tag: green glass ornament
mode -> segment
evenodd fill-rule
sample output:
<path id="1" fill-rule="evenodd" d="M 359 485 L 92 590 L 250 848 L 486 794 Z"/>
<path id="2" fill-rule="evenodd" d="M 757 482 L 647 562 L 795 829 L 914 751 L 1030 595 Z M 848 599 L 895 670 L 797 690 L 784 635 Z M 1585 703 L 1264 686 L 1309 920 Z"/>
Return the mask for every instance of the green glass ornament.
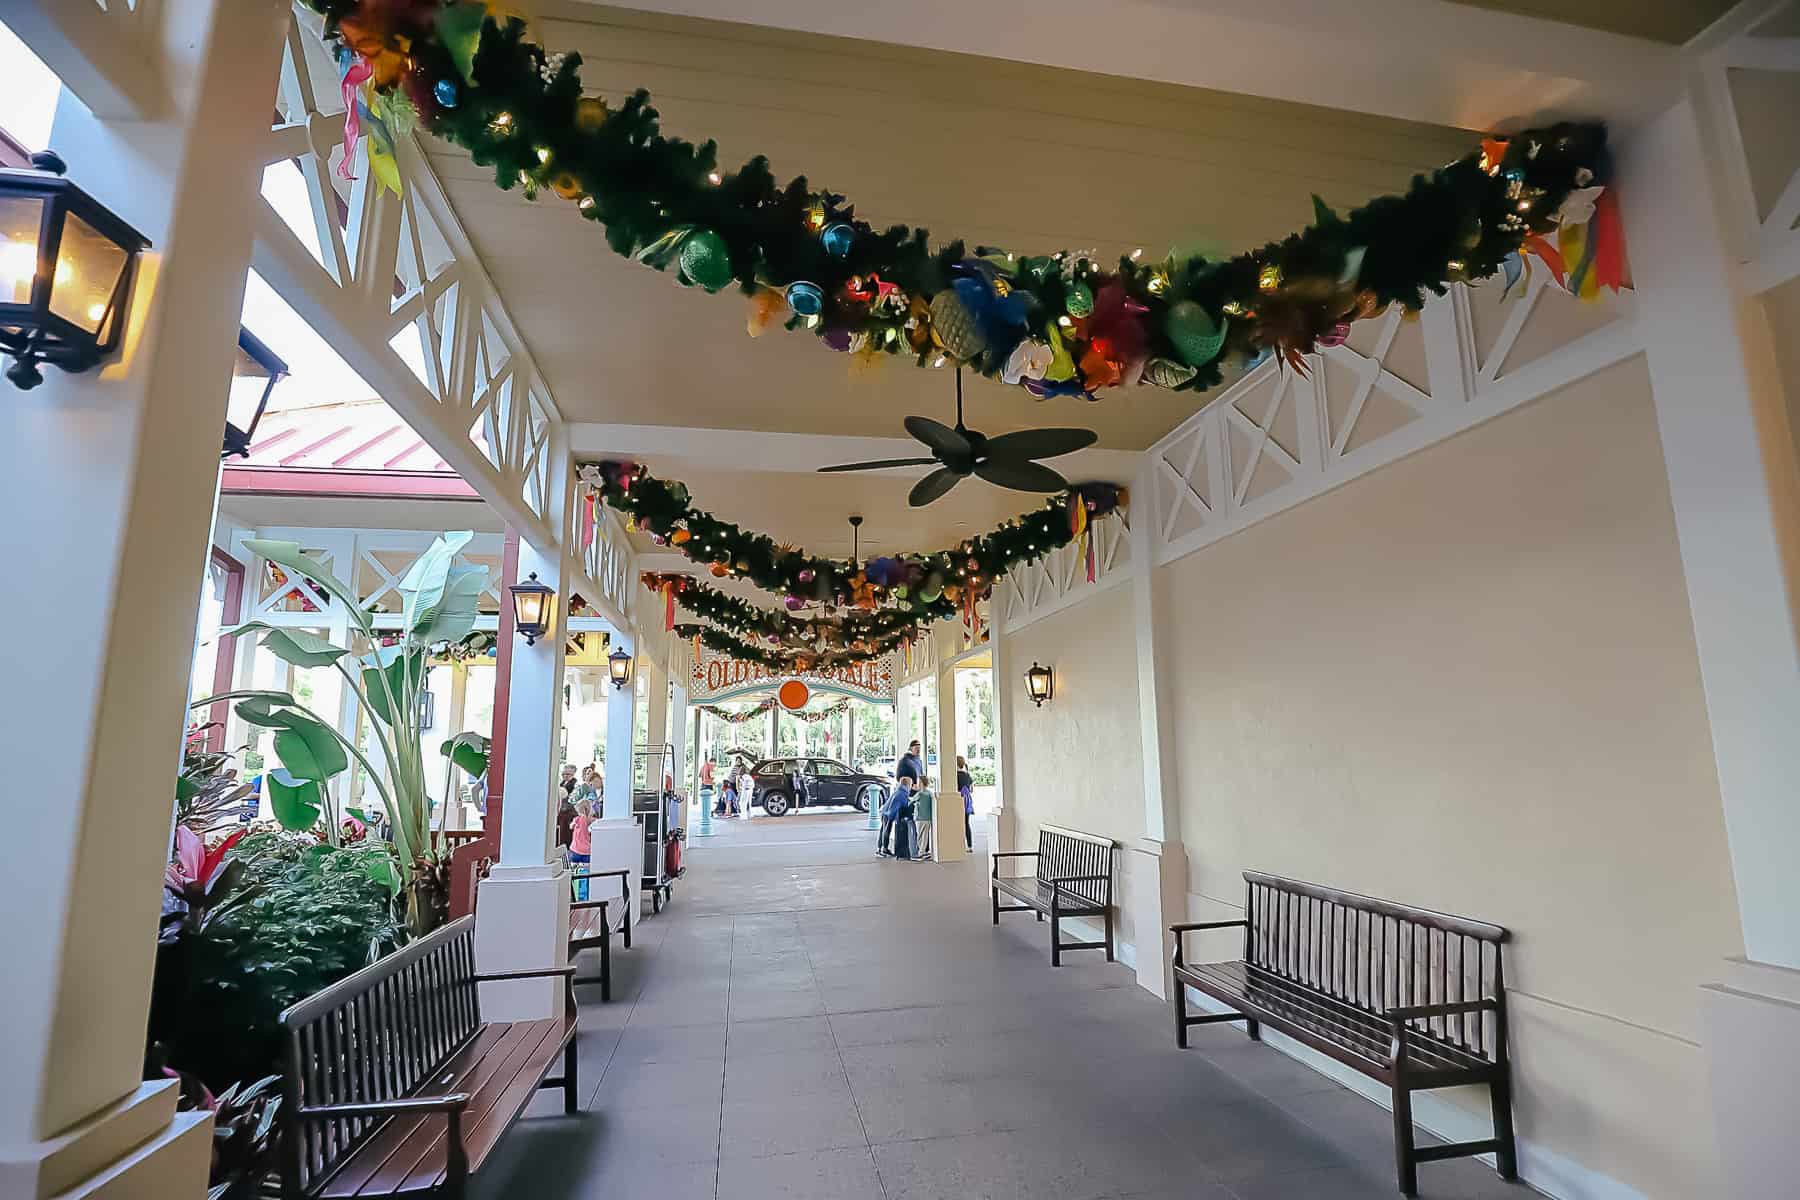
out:
<path id="1" fill-rule="evenodd" d="M 1079 319 L 1092 315 L 1094 304 L 1094 295 L 1088 284 L 1077 280 L 1069 289 L 1065 298 L 1065 307 L 1069 316 Z"/>
<path id="2" fill-rule="evenodd" d="M 1199 373 L 1195 367 L 1166 358 L 1151 359 L 1146 366 L 1143 377 L 1144 381 L 1154 386 L 1171 389 L 1178 387 L 1194 378 Z"/>
<path id="3" fill-rule="evenodd" d="M 1220 353 L 1224 344 L 1228 322 L 1222 318 L 1217 321 L 1198 303 L 1190 300 L 1182 300 L 1171 306 L 1165 320 L 1165 331 L 1181 359 L 1190 365 L 1197 367 L 1208 363 Z"/>
<path id="4" fill-rule="evenodd" d="M 690 235 L 682 244 L 679 259 L 682 275 L 710 293 L 722 289 L 732 281 L 733 273 L 729 250 L 722 237 L 712 230 L 699 230 Z"/>

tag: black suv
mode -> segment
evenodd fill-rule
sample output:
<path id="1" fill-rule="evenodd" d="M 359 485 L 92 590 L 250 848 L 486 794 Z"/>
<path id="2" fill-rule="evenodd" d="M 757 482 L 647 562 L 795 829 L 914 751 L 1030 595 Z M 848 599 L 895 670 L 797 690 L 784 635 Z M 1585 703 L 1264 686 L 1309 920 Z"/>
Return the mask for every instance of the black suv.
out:
<path id="1" fill-rule="evenodd" d="M 753 767 L 754 794 L 751 803 L 762 807 L 768 816 L 782 816 L 796 808 L 842 805 L 866 812 L 886 796 L 893 782 L 882 776 L 853 771 L 838 760 L 812 757 L 765 759 Z"/>

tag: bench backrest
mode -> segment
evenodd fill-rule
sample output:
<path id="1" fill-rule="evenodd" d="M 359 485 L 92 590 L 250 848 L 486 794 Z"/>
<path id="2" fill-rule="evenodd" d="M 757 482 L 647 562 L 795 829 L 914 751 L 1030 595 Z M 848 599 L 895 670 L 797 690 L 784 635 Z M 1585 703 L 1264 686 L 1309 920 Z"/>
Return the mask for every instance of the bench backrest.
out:
<path id="1" fill-rule="evenodd" d="M 1063 892 L 1095 905 L 1111 906 L 1111 882 L 1115 844 L 1109 839 L 1077 831 L 1048 825 L 1040 827 L 1037 861 L 1037 879 L 1047 887 L 1049 879 L 1102 876 L 1103 880 L 1092 879 L 1063 885 Z"/>
<path id="2" fill-rule="evenodd" d="M 299 1120 L 300 1106 L 391 1100 L 414 1092 L 478 1031 L 482 1023 L 474 980 L 473 917 L 466 917 L 450 923 L 286 1010 L 280 1018 L 285 1037 L 282 1168 L 286 1194 L 306 1192 L 333 1172 L 386 1118 Z"/>
<path id="3" fill-rule="evenodd" d="M 1367 1013 L 1383 1014 L 1388 1008 L 1493 998 L 1504 1001 L 1502 947 L 1510 935 L 1503 927 L 1276 876 L 1247 870 L 1245 960 L 1276 975 L 1314 988 Z M 1492 1014 L 1477 1012 L 1422 1021 L 1413 1027 L 1459 1048 L 1494 1058 L 1500 1030 Z"/>

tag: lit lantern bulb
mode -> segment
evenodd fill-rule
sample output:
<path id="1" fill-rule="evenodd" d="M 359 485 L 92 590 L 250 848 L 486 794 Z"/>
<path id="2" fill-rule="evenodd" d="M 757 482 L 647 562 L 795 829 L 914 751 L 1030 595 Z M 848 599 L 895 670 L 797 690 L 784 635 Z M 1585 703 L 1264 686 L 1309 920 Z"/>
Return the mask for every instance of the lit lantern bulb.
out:
<path id="1" fill-rule="evenodd" d="M 707 178 L 709 183 L 716 186 L 722 183 L 722 176 L 718 171 L 713 171 L 708 174 Z"/>
<path id="2" fill-rule="evenodd" d="M 1260 289 L 1266 292 L 1271 292 L 1277 289 L 1281 284 L 1282 275 L 1279 266 L 1271 263 L 1264 266 L 1259 273 L 1258 281 Z"/>

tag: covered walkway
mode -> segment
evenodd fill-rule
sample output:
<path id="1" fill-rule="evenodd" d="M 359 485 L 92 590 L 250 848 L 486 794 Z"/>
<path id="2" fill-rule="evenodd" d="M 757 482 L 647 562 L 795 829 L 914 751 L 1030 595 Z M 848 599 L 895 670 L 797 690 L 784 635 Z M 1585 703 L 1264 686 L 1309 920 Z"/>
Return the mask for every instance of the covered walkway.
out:
<path id="1" fill-rule="evenodd" d="M 996 931 L 987 918 L 984 854 L 944 865 L 876 861 L 860 816 L 804 813 L 780 820 L 720 821 L 715 837 L 692 842 L 693 870 L 664 914 L 646 921 L 637 948 L 614 959 L 624 983 L 609 1006 L 585 988 L 581 1050 L 588 1091 L 582 1115 L 563 1118 L 555 1094 L 543 1094 L 474 1194 L 483 1197 L 593 1198 L 632 1195 L 668 1200 L 952 1200 L 1004 1200 L 1382 1198 L 1393 1196 L 1390 1123 L 1384 1110 L 1227 1026 L 1195 1029 L 1190 1052 L 1174 1049 L 1168 1011 L 1123 967 L 1080 953 L 1058 970 L 1048 966 L 1043 925 L 1014 913 Z M 1533 1195 L 1470 1159 L 1427 1166 L 1422 1195 L 1463 1198 Z"/>

